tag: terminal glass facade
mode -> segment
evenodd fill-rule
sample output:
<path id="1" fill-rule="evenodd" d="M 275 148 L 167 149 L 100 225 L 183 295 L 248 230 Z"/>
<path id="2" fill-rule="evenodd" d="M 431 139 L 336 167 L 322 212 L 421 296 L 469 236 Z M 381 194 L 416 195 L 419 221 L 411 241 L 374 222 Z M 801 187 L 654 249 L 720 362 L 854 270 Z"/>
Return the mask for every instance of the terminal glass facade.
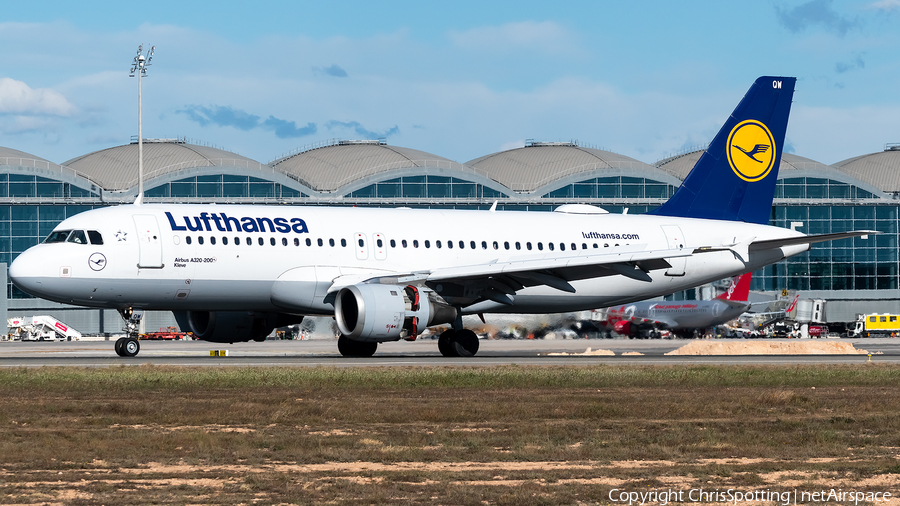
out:
<path id="1" fill-rule="evenodd" d="M 453 177 L 443 176 L 422 175 L 418 176 L 405 176 L 375 183 L 349 193 L 346 198 L 390 198 L 409 199 L 432 198 L 439 199 L 443 198 L 452 199 L 493 199 L 508 198 L 502 192 L 492 189 L 481 184 Z"/>
<path id="2" fill-rule="evenodd" d="M 190 177 L 159 185 L 145 191 L 145 197 L 155 198 L 176 199 L 180 198 L 219 199 L 237 198 L 244 199 L 288 199 L 306 197 L 303 193 L 278 183 L 250 176 L 224 175 L 220 174 Z"/>
<path id="3" fill-rule="evenodd" d="M 676 188 L 674 186 L 649 179 L 636 177 L 618 176 L 616 177 L 601 177 L 590 179 L 567 185 L 543 195 L 543 198 L 601 199 L 620 198 L 624 199 L 635 198 L 656 198 L 665 200 L 672 196 Z"/>

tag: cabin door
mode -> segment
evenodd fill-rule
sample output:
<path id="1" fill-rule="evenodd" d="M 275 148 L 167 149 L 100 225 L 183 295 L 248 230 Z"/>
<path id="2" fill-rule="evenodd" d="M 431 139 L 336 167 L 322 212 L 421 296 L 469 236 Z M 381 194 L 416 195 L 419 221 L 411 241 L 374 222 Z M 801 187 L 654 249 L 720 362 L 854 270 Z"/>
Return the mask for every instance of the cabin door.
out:
<path id="1" fill-rule="evenodd" d="M 162 253 L 162 243 L 158 223 L 155 215 L 135 215 L 134 220 L 136 227 L 139 246 L 139 255 L 138 268 L 163 268 Z"/>
<path id="2" fill-rule="evenodd" d="M 674 225 L 662 225 L 661 227 L 666 237 L 669 249 L 683 249 L 685 245 L 684 238 L 679 226 Z M 677 257 L 675 258 L 667 258 L 666 261 L 673 266 L 665 272 L 665 276 L 685 276 L 685 271 L 686 257 Z"/>

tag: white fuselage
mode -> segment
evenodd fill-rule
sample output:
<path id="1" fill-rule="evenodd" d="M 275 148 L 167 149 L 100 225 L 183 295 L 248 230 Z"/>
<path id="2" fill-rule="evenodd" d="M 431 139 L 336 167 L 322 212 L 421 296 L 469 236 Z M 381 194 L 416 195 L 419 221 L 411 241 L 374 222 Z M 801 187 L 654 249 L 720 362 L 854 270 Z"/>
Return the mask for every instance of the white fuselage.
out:
<path id="1" fill-rule="evenodd" d="M 332 314 L 335 308 L 325 297 L 334 280 L 426 272 L 439 268 L 472 266 L 472 270 L 498 262 L 551 258 L 562 259 L 616 252 L 674 249 L 715 248 L 749 241 L 803 236 L 787 229 L 745 223 L 645 215 L 581 214 L 534 212 L 221 205 L 128 205 L 92 210 L 64 220 L 55 230 L 97 231 L 103 244 L 64 242 L 37 245 L 20 255 L 10 267 L 10 276 L 20 288 L 46 299 L 83 306 L 164 310 L 229 310 L 274 311 L 298 314 Z M 804 244 L 753 252 L 745 259 L 726 249 L 668 260 L 672 268 L 649 271 L 652 282 L 618 275 L 571 281 L 575 294 L 542 285 L 517 290 L 513 306 L 487 300 L 465 308 L 462 312 L 546 313 L 589 309 L 648 299 L 756 269 L 809 249 Z M 281 293 L 289 292 L 292 297 L 273 296 L 273 288 L 282 279 Z"/>

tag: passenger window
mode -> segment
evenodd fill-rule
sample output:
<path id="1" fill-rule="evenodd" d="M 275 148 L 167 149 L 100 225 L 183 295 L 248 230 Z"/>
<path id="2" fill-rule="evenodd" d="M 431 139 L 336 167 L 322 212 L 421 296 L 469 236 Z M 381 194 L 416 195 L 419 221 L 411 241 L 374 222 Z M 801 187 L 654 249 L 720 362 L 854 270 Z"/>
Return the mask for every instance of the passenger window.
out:
<path id="1" fill-rule="evenodd" d="M 283 246 L 288 246 L 288 242 L 287 238 L 282 238 L 282 242 Z"/>
<path id="2" fill-rule="evenodd" d="M 223 245 L 228 245 L 228 239 L 227 237 L 223 237 L 222 240 Z"/>
<path id="3" fill-rule="evenodd" d="M 84 232 L 80 230 L 74 230 L 69 236 L 67 242 L 79 244 L 87 244 L 87 240 Z"/>
<path id="4" fill-rule="evenodd" d="M 565 250 L 565 245 L 564 243 L 560 243 L 560 250 L 563 251 Z"/>
<path id="5" fill-rule="evenodd" d="M 294 238 L 293 242 L 294 242 L 295 247 L 299 247 L 300 246 L 300 242 L 299 238 Z"/>
<path id="6" fill-rule="evenodd" d="M 358 242 L 358 246 L 362 248 L 363 246 L 364 248 L 364 243 L 363 239 L 359 239 Z M 321 240 L 319 240 L 320 245 L 321 247 Z"/>
<path id="7" fill-rule="evenodd" d="M 323 245 L 324 244 L 322 239 L 320 238 L 316 240 L 319 247 L 322 247 Z M 362 241 L 361 239 L 360 242 L 360 246 L 363 246 Z"/>
<path id="8" fill-rule="evenodd" d="M 203 245 L 204 244 L 204 240 L 203 236 L 199 236 L 198 239 L 198 243 L 199 245 Z"/>
<path id="9" fill-rule="evenodd" d="M 505 241 L 504 243 L 504 247 L 507 251 L 508 250 L 510 249 L 510 245 L 508 241 Z"/>
<path id="10" fill-rule="evenodd" d="M 396 242 L 393 238 L 392 240 L 391 238 L 390 243 L 391 248 L 395 248 L 396 246 Z M 343 243 L 343 240 L 342 241 Z"/>
<path id="11" fill-rule="evenodd" d="M 482 247 L 482 249 L 486 250 L 487 248 L 487 243 L 486 241 L 482 241 L 481 245 Z"/>
<path id="12" fill-rule="evenodd" d="M 329 242 L 330 247 L 334 247 L 335 246 L 335 242 L 333 238 L 331 238 L 330 237 Z M 380 244 L 379 245 L 380 247 Z"/>
<path id="13" fill-rule="evenodd" d="M 577 245 L 575 243 L 571 243 L 571 248 L 573 251 L 577 249 Z"/>
<path id="14" fill-rule="evenodd" d="M 235 237 L 234 241 L 235 245 L 240 245 L 241 243 L 240 239 L 239 237 Z"/>
<path id="15" fill-rule="evenodd" d="M 593 243 L 593 247 L 594 249 L 598 249 L 598 247 L 599 247 L 597 243 Z"/>
<path id="16" fill-rule="evenodd" d="M 548 243 L 548 246 L 549 250 L 553 251 L 554 249 L 554 244 L 552 243 Z"/>
<path id="17" fill-rule="evenodd" d="M 258 244 L 261 246 L 265 245 L 264 244 L 264 239 L 261 237 L 259 237 L 258 240 Z"/>
<path id="18" fill-rule="evenodd" d="M 270 245 L 275 246 L 276 244 L 276 240 L 273 236 L 271 239 L 270 237 Z"/>
<path id="19" fill-rule="evenodd" d="M 211 245 L 215 245 L 216 243 L 216 239 L 213 235 L 211 238 L 210 236 L 210 243 Z"/>
<path id="20" fill-rule="evenodd" d="M 71 232 L 70 230 L 63 230 L 61 231 L 55 231 L 50 233 L 44 242 L 47 243 L 54 243 L 65 242 Z"/>
<path id="21" fill-rule="evenodd" d="M 521 250 L 521 244 L 517 241 L 515 244 L 516 251 L 517 250 Z"/>
<path id="22" fill-rule="evenodd" d="M 532 244 L 531 242 L 527 242 L 526 245 L 526 249 L 530 251 L 532 250 Z"/>
<path id="23" fill-rule="evenodd" d="M 252 245 L 252 239 L 249 237 L 247 237 L 246 240 L 246 245 Z"/>
<path id="24" fill-rule="evenodd" d="M 493 241 L 492 245 L 494 250 L 498 250 L 499 248 L 498 242 L 497 241 Z"/>
<path id="25" fill-rule="evenodd" d="M 310 247 L 312 243 L 311 240 L 312 239 L 307 238 L 305 242 L 307 247 Z"/>
<path id="26" fill-rule="evenodd" d="M 192 243 L 192 239 L 191 236 L 186 236 L 185 240 L 186 242 L 186 244 L 190 245 Z"/>
<path id="27" fill-rule="evenodd" d="M 376 242 L 378 248 L 384 247 L 383 246 L 383 240 L 381 239 L 377 239 Z M 331 245 L 333 246 L 334 244 L 333 240 L 330 240 Z"/>
<path id="28" fill-rule="evenodd" d="M 413 242 L 412 243 L 414 248 L 418 248 L 419 246 L 418 240 L 413 240 Z"/>
<path id="29" fill-rule="evenodd" d="M 465 245 L 464 241 L 459 241 L 459 247 L 460 249 L 464 249 Z"/>
<path id="30" fill-rule="evenodd" d="M 403 239 L 405 240 L 401 240 L 401 245 L 403 248 L 407 248 L 408 245 L 407 240 Z"/>
<path id="31" fill-rule="evenodd" d="M 543 246 L 542 242 L 538 242 L 537 244 L 538 250 L 543 250 Z"/>
<path id="32" fill-rule="evenodd" d="M 87 231 L 91 244 L 96 245 L 102 245 L 103 243 L 102 235 L 98 231 L 91 230 Z"/>
<path id="33" fill-rule="evenodd" d="M 475 241 L 470 241 L 470 248 L 472 249 L 476 249 L 476 245 Z"/>
<path id="34" fill-rule="evenodd" d="M 448 249 L 452 249 L 453 247 L 453 242 L 451 241 L 447 241 L 447 245 Z"/>
<path id="35" fill-rule="evenodd" d="M 425 240 L 424 242 L 425 248 L 430 248 L 430 242 L 429 240 Z"/>
<path id="36" fill-rule="evenodd" d="M 440 249 L 442 246 L 441 242 L 442 241 L 438 240 L 436 242 L 436 248 Z"/>

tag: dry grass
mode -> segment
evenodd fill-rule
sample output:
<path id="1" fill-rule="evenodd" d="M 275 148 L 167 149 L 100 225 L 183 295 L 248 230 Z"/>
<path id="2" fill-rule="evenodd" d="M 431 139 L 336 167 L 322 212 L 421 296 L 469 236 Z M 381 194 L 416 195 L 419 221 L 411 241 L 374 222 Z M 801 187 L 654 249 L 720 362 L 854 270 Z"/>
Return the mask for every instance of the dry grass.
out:
<path id="1" fill-rule="evenodd" d="M 898 368 L 868 364 L 859 366 L 776 367 L 613 367 L 442 369 L 191 369 L 151 368 L 0 370 L 0 504 L 267 504 L 304 503 L 564 504 L 608 502 L 609 489 L 645 490 L 694 487 L 784 490 L 839 487 L 900 493 L 900 397 Z"/>

